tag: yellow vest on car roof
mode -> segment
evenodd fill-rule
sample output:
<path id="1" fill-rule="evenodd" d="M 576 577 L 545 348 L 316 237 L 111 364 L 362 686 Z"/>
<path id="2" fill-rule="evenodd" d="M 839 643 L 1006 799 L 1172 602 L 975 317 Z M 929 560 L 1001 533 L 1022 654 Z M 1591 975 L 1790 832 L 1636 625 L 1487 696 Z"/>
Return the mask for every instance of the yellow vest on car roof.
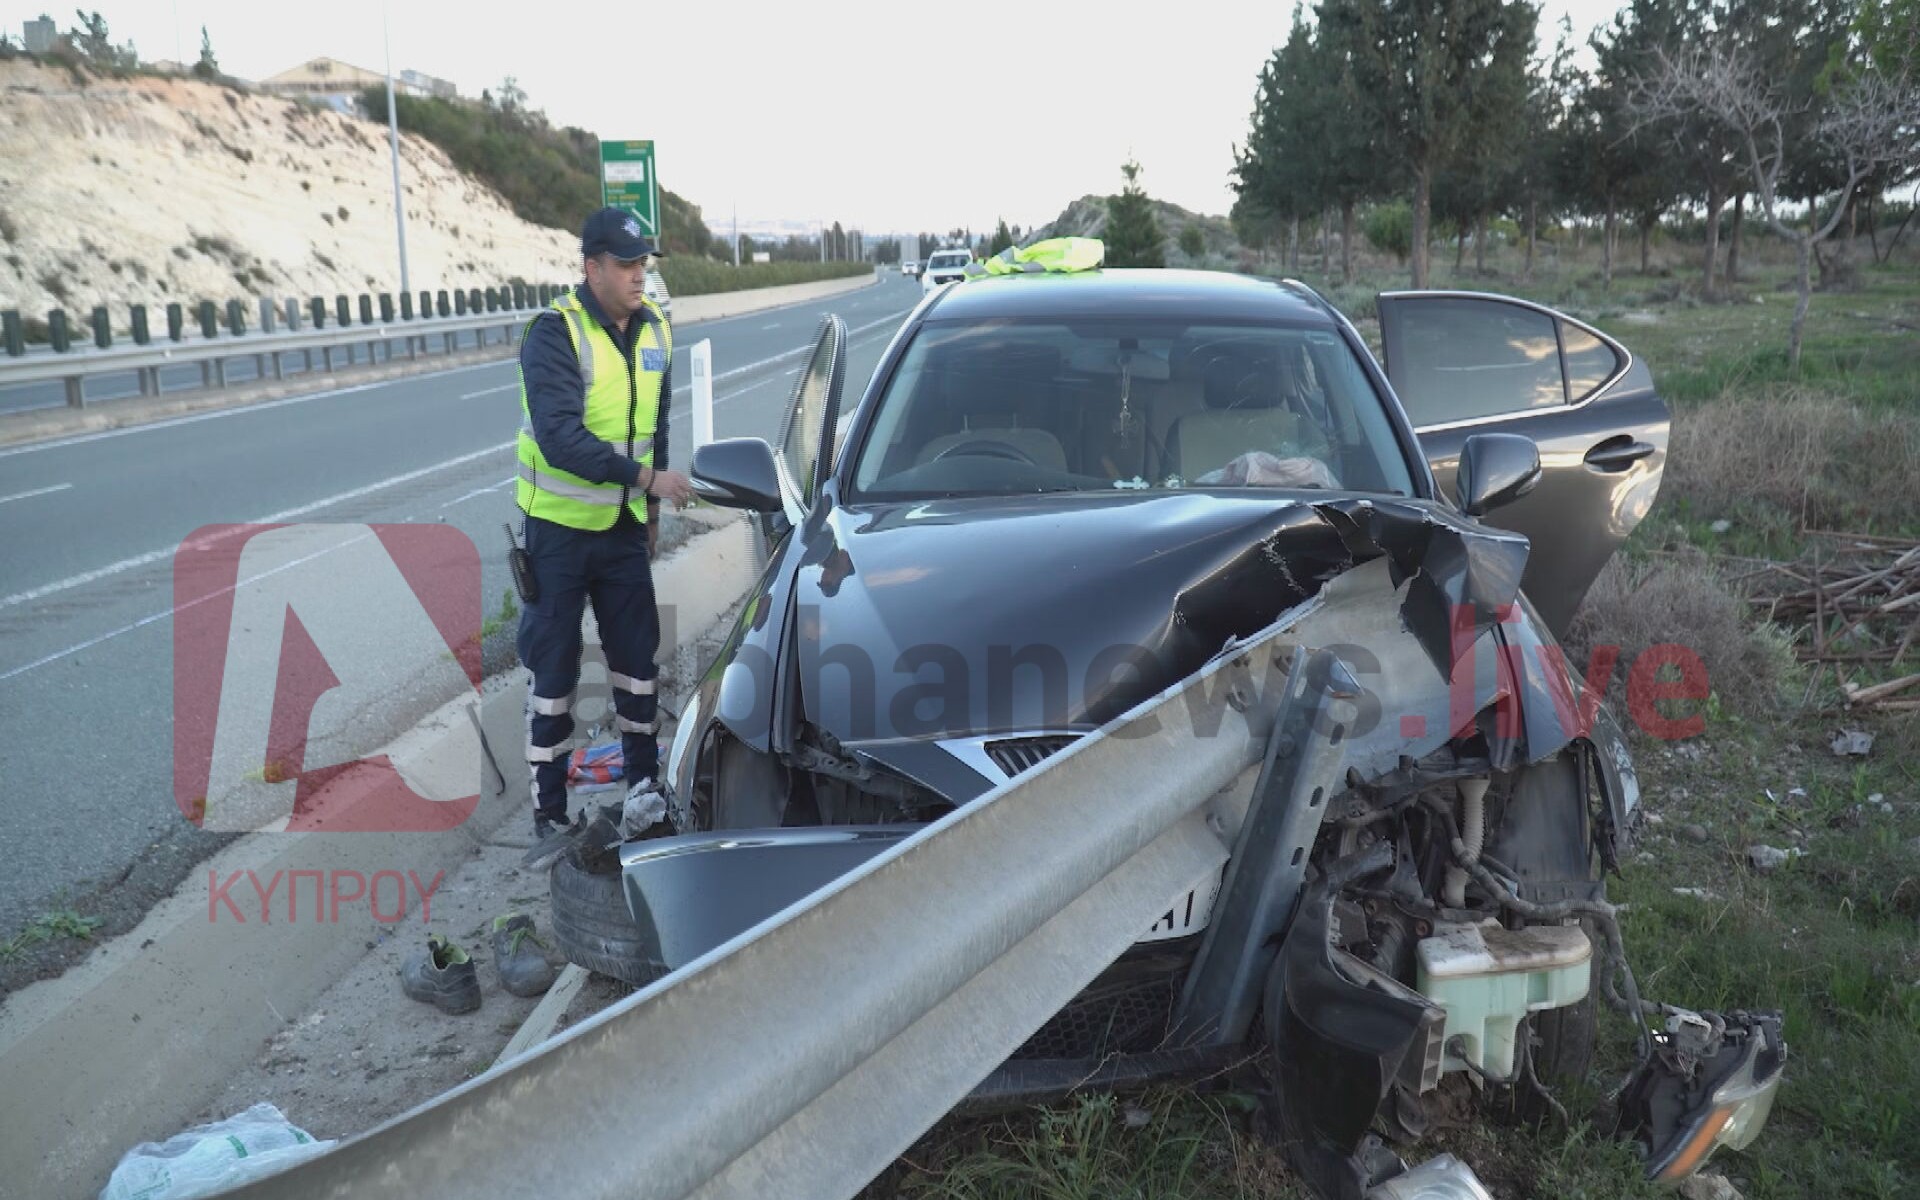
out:
<path id="1" fill-rule="evenodd" d="M 589 433 L 613 445 L 642 466 L 652 466 L 662 382 L 671 359 L 671 331 L 650 299 L 632 317 L 645 322 L 636 341 L 634 367 L 631 374 L 621 349 L 569 289 L 549 305 L 562 315 L 585 384 L 584 423 Z M 519 464 L 516 498 L 521 509 L 530 515 L 580 530 L 606 530 L 617 521 L 623 487 L 617 483 L 594 483 L 556 468 L 546 460 L 534 438 L 524 376 L 520 379 L 523 421 L 516 444 Z M 647 519 L 645 494 L 628 488 L 628 507 L 642 523 Z"/>

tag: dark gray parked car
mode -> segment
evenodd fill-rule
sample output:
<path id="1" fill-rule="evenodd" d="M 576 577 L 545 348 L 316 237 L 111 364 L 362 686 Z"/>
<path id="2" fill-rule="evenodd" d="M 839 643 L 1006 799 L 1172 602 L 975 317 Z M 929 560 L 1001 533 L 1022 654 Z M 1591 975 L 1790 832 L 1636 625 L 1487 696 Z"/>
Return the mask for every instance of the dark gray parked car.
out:
<path id="1" fill-rule="evenodd" d="M 904 324 L 851 415 L 842 418 L 844 326 L 828 320 L 777 448 L 750 438 L 700 448 L 692 469 L 701 496 L 757 514 L 769 561 L 744 613 L 686 706 L 669 759 L 675 836 L 628 843 L 600 875 L 575 858 L 555 867 L 556 926 L 574 961 L 640 982 L 682 963 L 931 821 L 1005 783 L 1277 621 L 1292 622 L 1296 674 L 1222 878 L 1197 880 L 1118 962 L 975 1091 L 979 1106 L 1211 1073 L 1259 1048 L 1291 1161 L 1325 1195 L 1360 1196 L 1404 1167 L 1393 1151 L 1465 1101 L 1530 1116 L 1590 1064 L 1596 993 L 1638 1008 L 1602 879 L 1624 850 L 1638 795 L 1627 745 L 1608 712 L 1580 707 L 1581 681 L 1555 643 L 1600 568 L 1651 506 L 1663 471 L 1668 416 L 1643 362 L 1595 329 L 1525 301 L 1448 292 L 1382 295 L 1383 370 L 1344 317 L 1306 287 L 1202 272 L 1112 271 L 980 280 L 933 292 Z M 1744 1145 L 1764 1121 L 1785 1060 L 1777 1017 L 1651 1009 L 1621 1117 L 1656 1176 L 1691 1172 L 1717 1144 Z M 1310 754 L 1336 701 L 1367 714 Z"/>

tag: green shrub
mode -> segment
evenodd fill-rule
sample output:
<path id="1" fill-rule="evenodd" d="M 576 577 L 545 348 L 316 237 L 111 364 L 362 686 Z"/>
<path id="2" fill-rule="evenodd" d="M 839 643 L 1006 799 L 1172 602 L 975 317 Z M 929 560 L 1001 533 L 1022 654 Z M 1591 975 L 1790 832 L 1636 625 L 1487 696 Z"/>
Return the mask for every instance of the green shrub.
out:
<path id="1" fill-rule="evenodd" d="M 1363 233 L 1369 243 L 1382 252 L 1393 254 L 1403 264 L 1411 254 L 1412 218 L 1410 206 L 1398 201 L 1391 204 L 1377 205 L 1367 212 L 1363 221 Z"/>
<path id="2" fill-rule="evenodd" d="M 872 264 L 861 262 L 779 262 L 747 264 L 738 267 L 700 257 L 672 255 L 660 261 L 661 273 L 672 295 L 678 297 L 811 282 L 865 275 L 873 271 Z"/>

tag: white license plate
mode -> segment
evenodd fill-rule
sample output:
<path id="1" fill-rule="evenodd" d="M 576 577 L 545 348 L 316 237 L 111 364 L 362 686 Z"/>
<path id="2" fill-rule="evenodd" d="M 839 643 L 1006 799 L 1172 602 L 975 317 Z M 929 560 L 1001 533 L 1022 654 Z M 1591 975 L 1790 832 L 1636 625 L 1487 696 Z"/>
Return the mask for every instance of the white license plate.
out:
<path id="1" fill-rule="evenodd" d="M 1207 925 L 1216 900 L 1221 880 L 1219 874 L 1214 874 L 1177 896 L 1169 908 L 1137 942 L 1154 942 L 1181 938 L 1203 930 Z"/>

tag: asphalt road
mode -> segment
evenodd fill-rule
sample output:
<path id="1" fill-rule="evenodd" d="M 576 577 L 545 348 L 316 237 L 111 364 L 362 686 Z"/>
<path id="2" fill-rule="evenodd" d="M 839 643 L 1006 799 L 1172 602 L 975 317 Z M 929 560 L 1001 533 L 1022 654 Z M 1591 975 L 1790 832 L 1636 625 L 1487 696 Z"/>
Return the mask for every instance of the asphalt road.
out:
<path id="1" fill-rule="evenodd" d="M 481 550 L 483 610 L 495 612 L 508 585 L 500 525 L 514 516 L 512 439 L 520 418 L 515 367 L 499 362 L 0 451 L 0 780 L 0 848 L 0 943 L 38 913 L 75 901 L 137 907 L 151 902 L 156 879 L 211 852 L 218 840 L 184 820 L 173 796 L 174 551 L 184 538 L 204 525 L 249 522 L 443 522 L 466 532 Z M 828 300 L 677 329 L 670 458 L 682 470 L 690 458 L 688 347 L 705 338 L 713 342 L 716 436 L 775 436 L 788 394 L 823 312 L 841 313 L 852 333 L 847 402 L 857 400 L 887 341 L 920 295 L 915 282 L 884 272 L 878 285 Z M 397 732 L 438 701 L 397 681 L 393 706 L 370 716 Z"/>

